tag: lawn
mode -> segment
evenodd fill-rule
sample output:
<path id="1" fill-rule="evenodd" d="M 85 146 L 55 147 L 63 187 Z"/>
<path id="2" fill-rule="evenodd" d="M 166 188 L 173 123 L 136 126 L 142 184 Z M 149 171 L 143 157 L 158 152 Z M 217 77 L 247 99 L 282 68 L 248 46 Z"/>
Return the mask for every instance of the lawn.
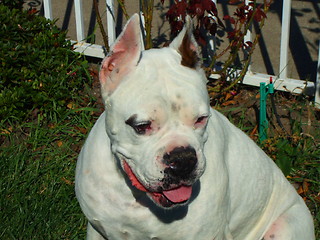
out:
<path id="1" fill-rule="evenodd" d="M 71 111 L 57 122 L 47 119 L 40 115 L 34 121 L 12 126 L 8 128 L 1 128 L 1 143 L 0 155 L 1 163 L 0 167 L 1 171 L 0 182 L 1 187 L 0 214 L 4 225 L 0 232 L 0 239 L 84 239 L 86 222 L 79 208 L 74 192 L 74 174 L 77 155 L 87 131 L 83 129 L 90 129 L 93 119 L 88 111 L 80 111 L 76 114 Z"/>

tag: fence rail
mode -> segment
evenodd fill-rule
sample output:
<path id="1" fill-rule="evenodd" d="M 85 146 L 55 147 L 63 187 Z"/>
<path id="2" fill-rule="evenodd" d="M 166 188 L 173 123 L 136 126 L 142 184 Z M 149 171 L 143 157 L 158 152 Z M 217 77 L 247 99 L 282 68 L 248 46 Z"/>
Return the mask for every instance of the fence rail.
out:
<path id="1" fill-rule="evenodd" d="M 271 75 L 253 72 L 249 69 L 243 80 L 243 84 L 255 86 L 259 86 L 260 82 L 268 83 L 271 76 L 274 80 L 275 89 L 299 94 L 303 92 L 315 96 L 315 101 L 320 108 L 320 41 L 319 44 L 319 49 L 317 71 L 316 82 L 288 78 L 288 62 L 289 42 L 290 30 L 291 0 L 283 0 L 282 23 L 281 29 L 280 50 L 279 76 L 275 76 Z M 87 43 L 85 42 L 83 10 L 82 5 L 82 0 L 74 0 L 77 39 L 73 41 L 75 44 L 75 50 L 84 53 L 85 55 L 99 58 L 103 58 L 106 54 L 104 47 L 100 45 Z M 114 12 L 114 0 L 105 0 L 105 5 L 107 17 L 107 29 L 109 44 L 113 43 L 116 38 L 115 29 L 116 25 L 113 14 Z M 44 14 L 46 18 L 53 20 L 51 0 L 43 0 Z M 251 35 L 249 32 L 246 38 L 251 39 Z"/>

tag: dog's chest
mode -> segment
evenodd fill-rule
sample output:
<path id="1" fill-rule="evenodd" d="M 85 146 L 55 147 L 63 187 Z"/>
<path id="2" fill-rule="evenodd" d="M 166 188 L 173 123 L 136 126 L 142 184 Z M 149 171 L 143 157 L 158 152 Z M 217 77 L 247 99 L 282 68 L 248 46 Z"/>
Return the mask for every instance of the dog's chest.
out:
<path id="1" fill-rule="evenodd" d="M 200 203 L 193 202 L 187 207 L 168 210 L 164 210 L 154 206 L 146 196 L 136 196 L 138 200 L 127 195 L 126 196 L 126 200 L 124 200 L 122 195 L 121 207 L 115 202 L 107 204 L 105 210 L 99 214 L 103 218 L 91 222 L 96 225 L 100 232 L 106 234 L 108 240 L 118 240 L 125 239 L 130 240 L 153 239 L 163 240 L 174 239 L 194 240 L 195 239 L 209 240 L 216 239 L 224 239 L 217 236 L 222 237 L 223 233 L 218 233 L 217 228 L 216 228 L 220 223 L 213 224 L 215 215 L 212 213 L 208 213 Z M 223 219 L 221 222 L 223 226 Z M 108 199 L 104 202 L 107 203 Z"/>
<path id="2" fill-rule="evenodd" d="M 103 232 L 106 232 L 108 240 L 117 240 L 122 239 L 131 240 L 152 239 L 157 240 L 180 239 L 189 240 L 200 239 L 207 240 L 212 240 L 216 234 L 210 231 L 210 228 L 207 228 L 208 224 L 204 219 L 200 222 L 195 223 L 193 222 L 187 222 L 183 220 L 178 220 L 174 222 L 169 223 L 165 223 L 154 218 L 154 216 L 148 215 L 139 214 L 139 211 L 135 211 L 138 209 L 133 209 L 132 214 L 128 214 L 124 217 L 115 221 L 110 222 L 102 224 L 103 228 Z M 219 237 L 214 239 L 220 239 Z"/>

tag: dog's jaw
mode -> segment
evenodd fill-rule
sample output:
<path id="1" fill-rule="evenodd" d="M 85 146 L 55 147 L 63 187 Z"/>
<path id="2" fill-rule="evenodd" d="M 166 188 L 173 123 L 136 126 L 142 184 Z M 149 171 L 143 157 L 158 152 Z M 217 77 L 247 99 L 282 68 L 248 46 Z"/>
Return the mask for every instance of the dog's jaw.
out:
<path id="1" fill-rule="evenodd" d="M 132 185 L 136 188 L 141 191 L 146 192 L 147 196 L 153 200 L 155 204 L 163 208 L 171 208 L 184 205 L 188 203 L 190 198 L 191 198 L 192 192 L 192 186 L 188 185 L 183 185 L 167 190 L 160 191 L 156 192 L 148 190 L 138 179 L 128 164 L 125 160 L 122 160 L 122 164 L 123 168 L 129 179 Z"/>

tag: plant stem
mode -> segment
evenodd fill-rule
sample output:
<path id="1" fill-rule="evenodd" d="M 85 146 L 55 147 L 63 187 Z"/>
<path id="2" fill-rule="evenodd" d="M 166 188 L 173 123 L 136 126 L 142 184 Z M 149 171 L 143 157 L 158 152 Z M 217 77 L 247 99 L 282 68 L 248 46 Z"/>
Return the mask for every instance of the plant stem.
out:
<path id="1" fill-rule="evenodd" d="M 152 48 L 153 44 L 152 43 L 152 39 L 151 32 L 152 26 L 153 10 L 154 0 L 142 0 L 142 8 L 145 20 L 146 41 L 146 45 L 145 48 L 148 49 Z"/>
<path id="2" fill-rule="evenodd" d="M 256 35 L 249 53 L 248 52 L 248 57 L 244 64 L 244 65 L 238 77 L 227 87 L 221 90 L 221 86 L 209 87 L 208 90 L 210 92 L 224 92 L 228 91 L 233 87 L 239 82 L 242 81 L 247 71 L 251 61 L 251 57 L 261 35 L 260 34 L 256 34 Z M 250 19 L 247 24 L 245 24 L 244 32 L 240 38 L 240 39 L 235 48 L 234 53 L 235 54 L 230 54 L 228 59 L 222 70 L 215 72 L 211 70 L 211 73 L 222 73 L 226 71 L 226 70 L 234 60 L 236 58 L 236 54 L 242 45 L 242 40 L 243 42 L 244 37 L 253 21 L 255 13 L 256 13 L 256 1 L 254 1 L 254 6 L 253 13 Z M 264 17 L 259 24 L 259 29 L 261 29 L 264 25 L 265 21 Z M 265 4 L 264 8 L 264 12 L 267 13 L 269 9 L 270 4 Z M 232 46 L 233 40 L 229 45 L 227 49 L 228 49 Z"/>
<path id="3" fill-rule="evenodd" d="M 232 81 L 232 82 L 228 87 L 224 88 L 222 92 L 224 92 L 228 91 L 235 86 L 238 82 L 242 81 L 247 71 L 250 64 L 251 57 L 253 53 L 253 49 L 254 50 L 259 38 L 260 38 L 260 34 L 257 34 L 253 43 L 253 45 L 249 53 L 248 54 L 248 59 L 246 60 L 244 65 L 239 75 L 236 80 Z"/>
<path id="4" fill-rule="evenodd" d="M 95 10 L 97 22 L 98 24 L 103 38 L 104 44 L 105 47 L 107 52 L 111 51 L 110 50 L 108 41 L 108 37 L 104 29 L 101 18 L 99 11 L 98 4 L 97 0 L 93 0 L 93 3 Z"/>
<path id="5" fill-rule="evenodd" d="M 119 5 L 120 5 L 122 11 L 127 20 L 129 19 L 129 16 L 126 9 L 125 4 L 125 0 L 117 0 Z"/>

